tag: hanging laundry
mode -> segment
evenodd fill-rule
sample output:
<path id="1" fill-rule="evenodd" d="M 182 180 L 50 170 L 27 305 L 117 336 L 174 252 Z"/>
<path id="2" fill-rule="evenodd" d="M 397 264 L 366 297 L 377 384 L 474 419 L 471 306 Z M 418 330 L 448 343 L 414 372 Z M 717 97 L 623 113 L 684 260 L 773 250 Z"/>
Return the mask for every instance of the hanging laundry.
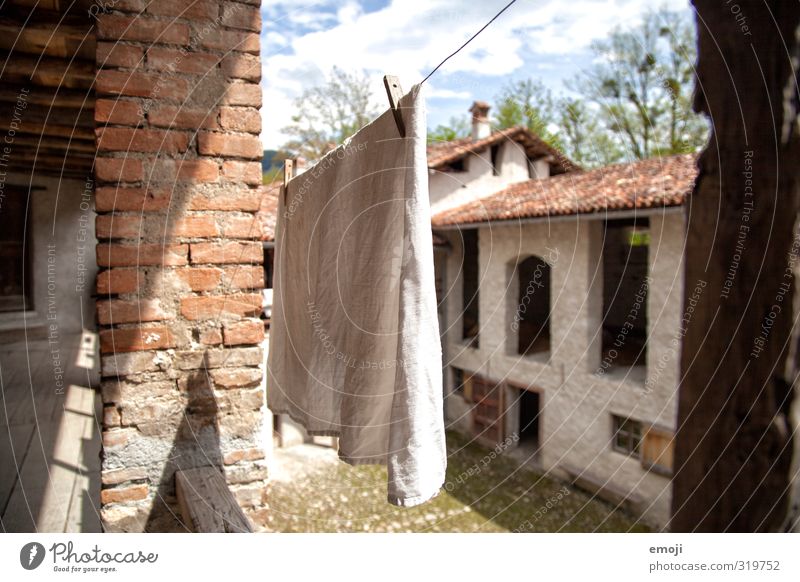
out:
<path id="1" fill-rule="evenodd" d="M 442 395 L 442 357 L 437 315 L 426 157 L 426 111 L 419 84 L 399 100 L 407 137 L 401 138 L 391 108 L 323 158 L 315 166 L 291 180 L 280 198 L 276 231 L 275 277 L 268 368 L 268 404 L 273 413 L 284 413 L 303 425 L 311 435 L 338 436 L 340 459 L 351 464 L 388 464 L 388 502 L 409 508 L 435 496 L 444 482 L 446 463 Z"/>

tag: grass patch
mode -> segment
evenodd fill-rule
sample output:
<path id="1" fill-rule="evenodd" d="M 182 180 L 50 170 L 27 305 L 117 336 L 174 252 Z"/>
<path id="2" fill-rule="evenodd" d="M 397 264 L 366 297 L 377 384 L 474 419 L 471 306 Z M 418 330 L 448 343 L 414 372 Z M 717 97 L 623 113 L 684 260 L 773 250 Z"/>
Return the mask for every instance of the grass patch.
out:
<path id="1" fill-rule="evenodd" d="M 490 450 L 452 432 L 447 435 L 448 465 L 446 486 L 436 498 L 420 506 L 408 509 L 391 506 L 386 501 L 386 468 L 377 466 L 352 467 L 329 457 L 303 467 L 301 475 L 272 483 L 269 498 L 271 530 L 285 532 L 502 532 L 515 531 L 538 532 L 602 532 L 649 531 L 646 527 L 621 511 L 576 489 L 520 466 L 516 461 L 505 456 L 499 456 L 486 460 Z"/>

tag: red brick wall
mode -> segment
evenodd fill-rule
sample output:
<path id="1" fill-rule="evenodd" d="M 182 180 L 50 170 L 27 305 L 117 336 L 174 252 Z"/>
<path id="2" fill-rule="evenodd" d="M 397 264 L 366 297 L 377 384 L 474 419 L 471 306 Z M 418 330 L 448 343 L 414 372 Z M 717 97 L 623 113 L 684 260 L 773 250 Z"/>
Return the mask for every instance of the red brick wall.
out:
<path id="1" fill-rule="evenodd" d="M 260 113 L 259 0 L 228 1 L 118 0 L 107 14 L 98 15 L 97 30 L 96 128 L 97 138 L 96 180 L 98 291 L 97 310 L 100 331 L 104 406 L 102 492 L 102 519 L 109 531 L 164 531 L 182 528 L 170 513 L 176 513 L 174 475 L 175 469 L 214 464 L 224 471 L 240 503 L 257 523 L 263 519 L 266 471 L 262 439 L 265 418 L 262 347 L 263 327 L 259 318 L 263 277 L 259 223 L 254 220 L 261 174 Z"/>

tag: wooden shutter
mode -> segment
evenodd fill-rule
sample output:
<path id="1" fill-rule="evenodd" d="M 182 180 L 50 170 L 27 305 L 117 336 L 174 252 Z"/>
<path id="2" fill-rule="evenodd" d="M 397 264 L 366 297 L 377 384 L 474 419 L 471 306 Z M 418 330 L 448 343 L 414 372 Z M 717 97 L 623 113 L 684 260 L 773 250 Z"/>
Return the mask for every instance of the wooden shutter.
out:
<path id="1" fill-rule="evenodd" d="M 647 431 L 642 440 L 641 449 L 641 460 L 642 466 L 649 470 L 668 476 L 672 475 L 673 469 L 674 439 L 674 433 L 669 430 L 655 426 L 651 426 Z"/>
<path id="2" fill-rule="evenodd" d="M 471 376 L 471 387 L 473 407 L 473 425 L 476 436 L 487 445 L 493 446 L 501 442 L 504 437 L 503 423 L 504 419 L 503 392 L 504 385 L 492 382 L 479 376 Z"/>
<path id="3" fill-rule="evenodd" d="M 468 402 L 473 402 L 473 385 L 472 376 L 465 371 L 463 373 L 463 398 Z"/>

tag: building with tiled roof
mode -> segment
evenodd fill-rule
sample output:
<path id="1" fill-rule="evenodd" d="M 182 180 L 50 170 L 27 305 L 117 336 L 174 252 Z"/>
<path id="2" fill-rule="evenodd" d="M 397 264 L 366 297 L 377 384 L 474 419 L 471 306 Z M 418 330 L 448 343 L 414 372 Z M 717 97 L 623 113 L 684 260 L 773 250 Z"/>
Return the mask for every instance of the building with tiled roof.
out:
<path id="1" fill-rule="evenodd" d="M 548 144 L 525 127 L 518 126 L 491 132 L 488 136 L 476 140 L 472 136 L 443 142 L 434 142 L 428 145 L 428 165 L 429 169 L 445 171 L 471 154 L 476 154 L 506 142 L 517 143 L 530 159 L 552 158 L 553 162 L 552 174 L 558 174 L 579 169 L 577 165 L 566 157 L 558 150 Z"/>
<path id="2" fill-rule="evenodd" d="M 461 225 L 491 221 L 549 217 L 564 215 L 603 213 L 615 211 L 679 206 L 684 203 L 692 189 L 697 173 L 696 154 L 684 154 L 608 166 L 586 171 L 576 171 L 551 177 L 546 180 L 533 179 L 515 184 L 490 195 L 434 214 L 432 221 L 434 227 Z"/>
<path id="3" fill-rule="evenodd" d="M 470 110 L 472 114 L 472 127 L 470 136 L 460 139 L 428 144 L 429 187 L 432 213 L 436 213 L 474 201 L 493 194 L 510 186 L 534 179 L 542 179 L 579 170 L 579 166 L 570 160 L 562 153 L 524 127 L 516 127 L 493 131 L 488 117 L 489 105 L 482 102 L 475 102 Z"/>
<path id="4" fill-rule="evenodd" d="M 641 517 L 643 521 L 660 528 L 668 521 L 670 512 L 673 438 L 677 420 L 677 395 L 681 330 L 687 318 L 682 312 L 684 225 L 683 206 L 691 193 L 697 173 L 695 154 L 679 155 L 583 170 L 568 162 L 558 167 L 554 153 L 528 160 L 549 162 L 546 171 L 489 191 L 465 180 L 464 189 L 473 195 L 450 194 L 437 202 L 432 188 L 434 233 L 449 244 L 435 255 L 446 380 L 445 412 L 449 425 L 491 445 L 502 443 L 512 453 L 540 470 L 569 481 Z M 497 133 L 475 140 L 462 140 L 428 150 L 432 177 L 440 167 L 452 181 L 453 153 L 488 142 L 506 143 Z M 470 162 L 491 168 L 498 152 Z M 703 282 L 693 282 L 694 293 L 703 293 Z M 476 182 L 486 185 L 486 172 Z"/>
<path id="5" fill-rule="evenodd" d="M 680 334 L 686 316 L 681 312 L 684 232 L 683 210 L 697 175 L 695 154 L 678 155 L 584 170 L 525 128 L 491 131 L 486 103 L 475 102 L 471 137 L 428 145 L 428 159 L 436 280 L 445 367 L 445 413 L 450 427 L 492 445 L 500 443 L 538 469 L 570 481 L 660 527 L 668 521 L 671 496 L 672 445 L 676 422 Z M 267 249 L 268 280 L 280 186 L 265 186 L 259 213 Z M 702 281 L 693 286 L 702 293 Z"/>

